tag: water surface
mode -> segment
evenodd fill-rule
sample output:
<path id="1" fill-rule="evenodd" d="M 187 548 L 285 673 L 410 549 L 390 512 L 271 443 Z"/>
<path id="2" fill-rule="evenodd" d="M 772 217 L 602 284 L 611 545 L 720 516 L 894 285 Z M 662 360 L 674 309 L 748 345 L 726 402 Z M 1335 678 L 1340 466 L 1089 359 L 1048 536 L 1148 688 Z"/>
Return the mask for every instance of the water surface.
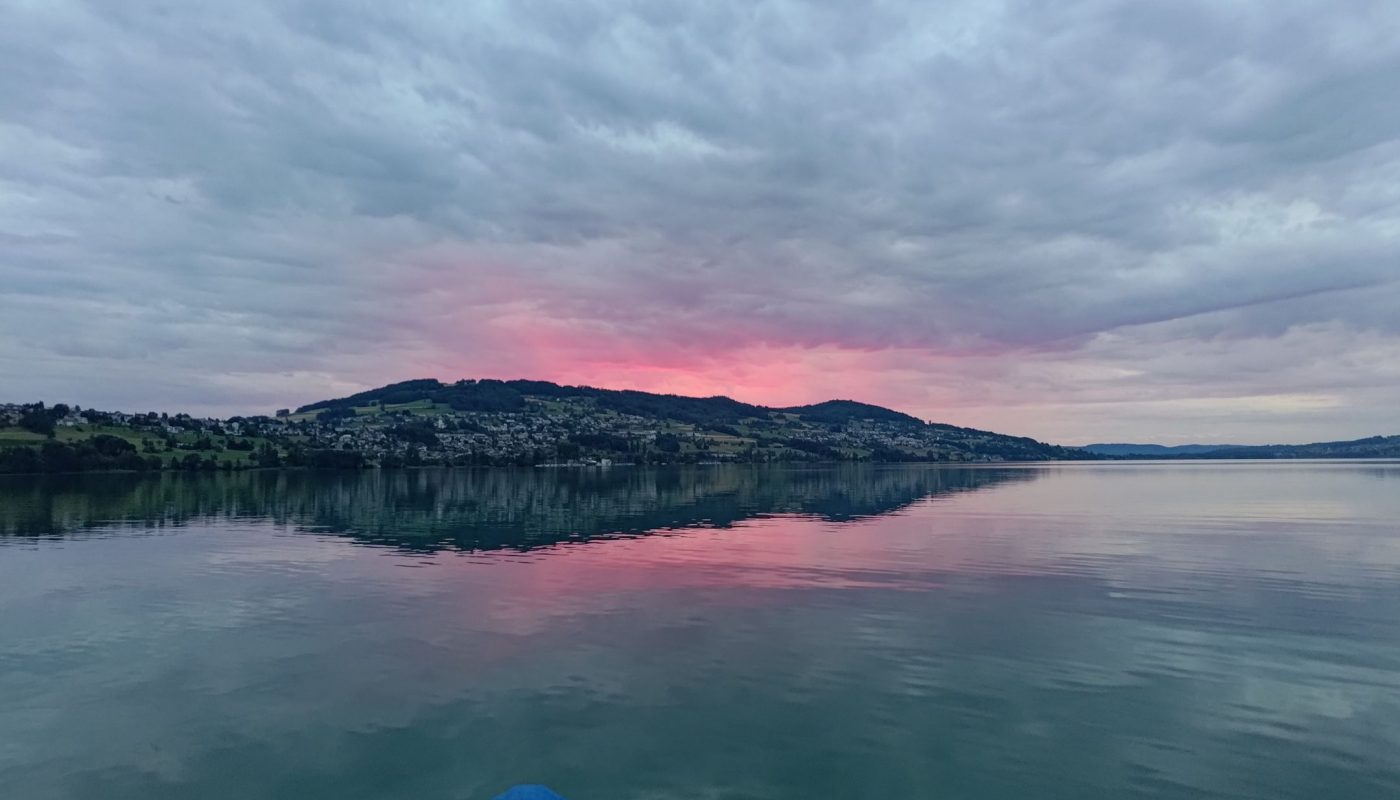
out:
<path id="1" fill-rule="evenodd" d="M 1400 463 L 1202 463 L 939 468 L 929 466 L 575 471 L 441 471 L 11 478 L 0 480 L 0 785 L 6 798 L 487 798 L 511 782 L 546 781 L 575 800 L 646 798 L 1381 798 L 1400 794 Z"/>

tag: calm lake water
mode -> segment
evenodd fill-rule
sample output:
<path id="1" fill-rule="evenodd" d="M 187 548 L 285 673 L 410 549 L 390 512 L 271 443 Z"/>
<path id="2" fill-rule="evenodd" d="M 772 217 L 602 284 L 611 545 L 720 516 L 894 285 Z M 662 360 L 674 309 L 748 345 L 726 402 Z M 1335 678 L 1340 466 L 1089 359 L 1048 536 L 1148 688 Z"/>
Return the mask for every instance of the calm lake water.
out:
<path id="1" fill-rule="evenodd" d="M 0 479 L 0 795 L 8 799 L 149 798 L 488 798 L 514 782 L 546 782 L 573 800 L 664 798 L 1310 798 L 1400 798 L 1400 463 L 1175 463 L 949 469 L 910 467 L 568 471 L 415 471 L 333 475 L 254 473 L 209 476 L 17 478 Z"/>

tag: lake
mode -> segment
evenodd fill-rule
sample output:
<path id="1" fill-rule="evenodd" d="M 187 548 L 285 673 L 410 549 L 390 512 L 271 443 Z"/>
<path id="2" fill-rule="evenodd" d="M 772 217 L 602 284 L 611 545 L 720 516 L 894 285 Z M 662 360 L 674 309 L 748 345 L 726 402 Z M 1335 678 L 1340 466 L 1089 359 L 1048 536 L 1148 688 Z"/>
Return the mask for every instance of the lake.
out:
<path id="1" fill-rule="evenodd" d="M 546 782 L 573 800 L 665 798 L 1116 798 L 1382 798 L 1400 793 L 1400 463 L 1179 462 L 968 467 L 900 466 L 394 472 L 0 478 L 0 795 L 12 800 L 164 798 L 487 799 L 514 782 Z"/>

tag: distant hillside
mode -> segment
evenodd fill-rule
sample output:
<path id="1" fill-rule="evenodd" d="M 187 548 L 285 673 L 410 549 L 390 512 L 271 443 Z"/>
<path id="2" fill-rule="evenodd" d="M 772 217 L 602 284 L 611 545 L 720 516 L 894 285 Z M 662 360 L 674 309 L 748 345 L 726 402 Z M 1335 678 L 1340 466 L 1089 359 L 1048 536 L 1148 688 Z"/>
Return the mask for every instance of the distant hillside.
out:
<path id="1" fill-rule="evenodd" d="M 920 420 L 907 414 L 882 407 L 848 400 L 831 400 L 811 405 L 784 408 L 779 410 L 785 413 L 796 414 L 806 421 L 824 423 L 843 423 L 856 419 L 860 419 L 919 425 L 924 423 Z"/>
<path id="2" fill-rule="evenodd" d="M 275 417 L 196 418 L 183 414 L 109 412 L 45 403 L 0 404 L 0 473 L 48 473 L 94 471 L 227 470 L 288 467 L 340 469 L 423 466 L 578 466 L 798 462 L 913 462 L 964 463 L 1111 458 L 1293 459 L 1308 458 L 1400 458 L 1400 435 L 1293 446 L 1099 444 L 1071 449 L 1021 437 L 931 422 L 883 407 L 845 399 L 781 408 L 744 403 L 727 397 L 691 397 L 520 380 L 466 380 L 450 383 L 421 378 L 278 412 Z"/>
<path id="3" fill-rule="evenodd" d="M 793 407 L 765 407 L 721 396 L 693 397 L 522 380 L 464 380 L 452 383 L 420 378 L 300 407 L 291 418 L 300 421 L 356 420 L 359 427 L 403 428 L 379 420 L 384 415 L 423 415 L 447 417 L 435 430 L 451 435 L 437 437 L 438 441 L 489 454 L 491 458 L 573 461 L 578 458 L 760 461 L 793 460 L 957 461 L 1080 459 L 1089 457 L 1078 450 L 1050 445 L 1031 439 L 923 421 L 911 415 L 874 405 L 843 399 Z M 524 437 L 506 445 L 504 436 L 512 430 Z M 480 437 L 469 442 L 458 434 L 468 431 Z M 528 447 L 528 453 L 510 453 Z"/>
<path id="4" fill-rule="evenodd" d="M 1291 459 L 1314 458 L 1400 458 L 1400 435 L 1390 436 L 1377 436 L 1354 440 L 1292 445 L 1240 446 L 1213 450 L 1201 457 L 1209 458 L 1234 459 Z"/>
<path id="5" fill-rule="evenodd" d="M 1083 446 L 1080 450 L 1109 457 L 1144 458 L 1256 459 L 1361 458 L 1400 458 L 1400 436 L 1375 436 L 1356 440 L 1290 445 L 1268 445 L 1256 446 L 1234 445 L 1197 445 L 1167 446 L 1147 444 L 1095 444 Z"/>
<path id="6" fill-rule="evenodd" d="M 453 383 L 419 378 L 264 416 L 201 419 L 182 414 L 106 412 L 57 404 L 0 405 L 0 473 L 191 470 L 297 467 L 336 469 L 413 466 L 585 466 L 849 461 L 971 463 L 1093 458 L 1092 454 L 1027 438 L 933 423 L 879 406 L 843 399 L 775 409 L 722 397 L 691 397 L 520 380 L 464 380 Z"/>
<path id="7" fill-rule="evenodd" d="M 700 424 L 714 423 L 731 424 L 747 418 L 768 417 L 775 413 L 794 414 L 811 423 L 841 423 L 859 419 L 915 425 L 924 424 L 918 418 L 882 407 L 848 400 L 832 400 L 812 405 L 781 408 L 771 408 L 745 403 L 721 396 L 700 398 L 629 390 L 612 390 L 581 386 L 566 386 L 544 381 L 516 380 L 465 380 L 448 384 L 432 379 L 418 379 L 393 384 L 342 398 L 322 401 L 301 407 L 298 412 L 385 404 L 389 405 L 425 401 L 441 404 L 458 411 L 481 412 L 516 412 L 526 408 L 526 398 L 578 398 L 591 400 L 597 407 L 616 412 Z"/>
<path id="8" fill-rule="evenodd" d="M 1184 456 L 1197 456 L 1214 451 L 1239 446 L 1235 445 L 1204 445 L 1196 444 L 1169 446 L 1154 444 L 1108 443 L 1096 443 L 1082 446 L 1080 449 L 1100 455 L 1114 456 L 1161 457 Z"/>

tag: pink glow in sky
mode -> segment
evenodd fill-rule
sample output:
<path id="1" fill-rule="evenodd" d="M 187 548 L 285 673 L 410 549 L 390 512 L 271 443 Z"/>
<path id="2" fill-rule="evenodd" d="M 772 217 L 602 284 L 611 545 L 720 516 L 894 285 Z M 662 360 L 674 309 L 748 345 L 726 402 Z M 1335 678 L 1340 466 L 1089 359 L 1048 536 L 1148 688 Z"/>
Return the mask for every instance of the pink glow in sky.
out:
<path id="1" fill-rule="evenodd" d="M 880 403 L 924 418 L 1058 441 L 1301 442 L 1400 433 L 1400 128 L 1392 88 L 1400 83 L 1400 5 L 1359 1 L 1219 4 L 980 2 L 813 6 L 720 0 L 626 12 L 609 3 L 385 4 L 337 8 L 252 2 L 229 5 L 174 4 L 161 15 L 126 15 L 114 4 L 26 3 L 5 18 L 0 116 L 0 402 L 59 400 L 112 409 L 258 414 L 410 378 L 516 377 L 793 404 L 839 397 Z"/>

